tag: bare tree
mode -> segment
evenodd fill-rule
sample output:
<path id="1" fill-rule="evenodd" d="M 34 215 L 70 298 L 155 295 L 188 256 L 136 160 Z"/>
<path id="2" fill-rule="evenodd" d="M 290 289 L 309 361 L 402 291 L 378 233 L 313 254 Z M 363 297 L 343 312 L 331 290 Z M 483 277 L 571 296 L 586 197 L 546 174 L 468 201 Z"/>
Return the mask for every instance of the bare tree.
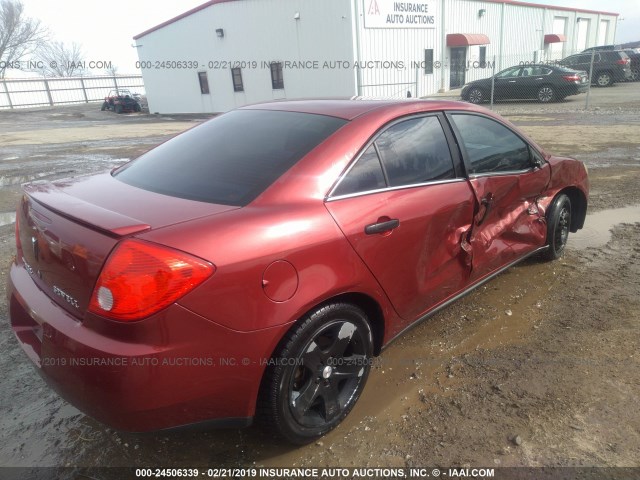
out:
<path id="1" fill-rule="evenodd" d="M 54 42 L 43 43 L 37 50 L 34 55 L 34 59 L 37 64 L 36 71 L 40 72 L 43 76 L 52 77 L 69 77 L 82 74 L 85 70 L 85 65 L 83 61 L 83 56 L 82 47 L 74 41 L 69 47 L 62 42 L 52 41 Z"/>
<path id="2" fill-rule="evenodd" d="M 118 71 L 118 67 L 116 65 L 112 64 L 113 65 L 105 69 L 105 73 L 110 76 L 116 76 Z"/>
<path id="3" fill-rule="evenodd" d="M 0 0 L 0 78 L 4 77 L 7 68 L 13 68 L 12 64 L 19 68 L 20 61 L 35 50 L 47 36 L 47 30 L 41 25 L 39 20 L 34 19 L 24 16 L 24 5 L 18 0 Z"/>

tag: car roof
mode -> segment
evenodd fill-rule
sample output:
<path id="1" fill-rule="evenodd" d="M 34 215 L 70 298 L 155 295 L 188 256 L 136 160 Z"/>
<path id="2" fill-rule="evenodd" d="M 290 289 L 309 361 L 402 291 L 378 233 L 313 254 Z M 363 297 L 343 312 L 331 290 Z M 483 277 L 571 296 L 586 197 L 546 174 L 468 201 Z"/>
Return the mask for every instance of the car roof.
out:
<path id="1" fill-rule="evenodd" d="M 352 98 L 350 99 L 305 99 L 268 102 L 245 106 L 239 109 L 245 110 L 250 109 L 284 111 L 332 116 L 346 120 L 352 120 L 362 115 L 375 111 L 382 114 L 386 111 L 406 110 L 407 112 L 424 111 L 461 110 L 478 110 L 475 106 L 465 103 L 452 101 L 407 99 L 366 99 Z"/>

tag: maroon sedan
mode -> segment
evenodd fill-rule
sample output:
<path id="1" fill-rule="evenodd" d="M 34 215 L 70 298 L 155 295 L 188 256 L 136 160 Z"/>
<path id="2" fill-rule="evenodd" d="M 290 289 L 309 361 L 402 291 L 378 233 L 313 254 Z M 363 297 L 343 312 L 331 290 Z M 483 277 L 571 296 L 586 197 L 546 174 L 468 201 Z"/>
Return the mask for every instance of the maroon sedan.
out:
<path id="1" fill-rule="evenodd" d="M 64 398 L 101 422 L 122 430 L 147 431 L 211 420 L 216 424 L 248 425 L 255 416 L 293 443 L 310 442 L 338 425 L 353 407 L 364 388 L 373 357 L 402 332 L 524 258 L 536 253 L 553 260 L 562 254 L 569 233 L 582 228 L 587 208 L 588 177 L 580 161 L 551 156 L 509 123 L 484 108 L 456 102 L 319 100 L 276 102 L 241 108 L 213 119 L 166 142 L 111 173 L 27 185 L 18 208 L 16 226 L 17 255 L 11 268 L 8 294 L 12 327 L 21 345 L 48 383 Z"/>

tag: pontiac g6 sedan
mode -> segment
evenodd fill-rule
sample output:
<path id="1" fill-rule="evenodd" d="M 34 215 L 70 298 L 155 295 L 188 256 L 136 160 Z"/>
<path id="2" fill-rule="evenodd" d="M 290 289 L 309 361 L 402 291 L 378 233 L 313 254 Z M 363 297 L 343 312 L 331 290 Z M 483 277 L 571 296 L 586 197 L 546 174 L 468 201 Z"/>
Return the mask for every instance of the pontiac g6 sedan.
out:
<path id="1" fill-rule="evenodd" d="M 11 268 L 8 294 L 12 327 L 23 349 L 49 384 L 64 398 L 104 424 L 126 431 L 148 431 L 207 421 L 217 424 L 247 425 L 256 417 L 292 443 L 309 443 L 338 425 L 350 411 L 364 389 L 372 358 L 403 331 L 533 253 L 553 260 L 562 254 L 569 233 L 582 228 L 587 208 L 588 178 L 582 162 L 551 156 L 508 122 L 481 107 L 458 102 L 315 100 L 268 103 L 237 109 L 180 134 L 111 173 L 27 185 L 18 208 L 16 226 L 17 255 Z"/>

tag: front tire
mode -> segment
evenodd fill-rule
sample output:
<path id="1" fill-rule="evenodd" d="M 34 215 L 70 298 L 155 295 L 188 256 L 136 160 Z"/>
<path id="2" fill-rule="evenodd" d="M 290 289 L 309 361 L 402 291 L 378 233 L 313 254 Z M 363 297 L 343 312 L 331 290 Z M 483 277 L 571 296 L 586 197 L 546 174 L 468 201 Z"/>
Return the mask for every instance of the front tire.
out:
<path id="1" fill-rule="evenodd" d="M 122 105 L 118 104 L 116 105 L 114 110 L 116 114 L 121 114 L 123 111 L 123 109 Z"/>
<path id="2" fill-rule="evenodd" d="M 345 418 L 357 401 L 364 387 L 370 370 L 373 353 L 373 339 L 370 325 L 364 312 L 356 306 L 345 303 L 334 303 L 319 308 L 304 317 L 285 337 L 279 350 L 271 359 L 261 386 L 258 408 L 259 418 L 270 428 L 292 443 L 300 445 L 310 443 L 334 428 Z"/>
<path id="3" fill-rule="evenodd" d="M 554 201 L 547 217 L 547 244 L 548 248 L 544 254 L 545 259 L 550 261 L 558 259 L 564 251 L 568 238 L 571 222 L 571 203 L 569 197 L 564 194 L 560 194 Z"/>
<path id="4" fill-rule="evenodd" d="M 474 104 L 478 104 L 482 103 L 485 99 L 485 95 L 483 91 L 478 88 L 474 88 L 469 91 L 469 92 L 467 96 L 469 102 Z"/>
<path id="5" fill-rule="evenodd" d="M 101 107 L 101 111 L 103 111 L 107 110 L 109 106 L 108 102 L 103 102 L 102 106 Z"/>
<path id="6" fill-rule="evenodd" d="M 548 103 L 554 100 L 556 94 L 552 86 L 546 85 L 539 88 L 537 96 L 538 100 L 542 103 Z"/>

